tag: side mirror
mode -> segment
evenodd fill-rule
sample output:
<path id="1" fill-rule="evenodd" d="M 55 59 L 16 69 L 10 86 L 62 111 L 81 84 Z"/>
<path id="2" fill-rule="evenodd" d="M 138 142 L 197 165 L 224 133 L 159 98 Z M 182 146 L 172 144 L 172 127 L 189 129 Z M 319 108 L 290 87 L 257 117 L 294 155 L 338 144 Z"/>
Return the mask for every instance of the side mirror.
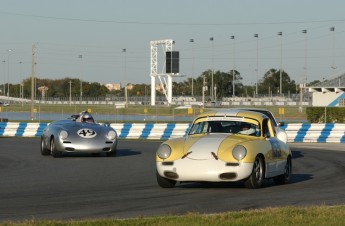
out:
<path id="1" fill-rule="evenodd" d="M 110 123 L 109 122 L 105 122 L 103 125 L 103 126 L 108 127 L 110 127 Z"/>
<path id="2" fill-rule="evenodd" d="M 278 126 L 285 126 L 285 122 L 280 122 L 279 121 Z"/>

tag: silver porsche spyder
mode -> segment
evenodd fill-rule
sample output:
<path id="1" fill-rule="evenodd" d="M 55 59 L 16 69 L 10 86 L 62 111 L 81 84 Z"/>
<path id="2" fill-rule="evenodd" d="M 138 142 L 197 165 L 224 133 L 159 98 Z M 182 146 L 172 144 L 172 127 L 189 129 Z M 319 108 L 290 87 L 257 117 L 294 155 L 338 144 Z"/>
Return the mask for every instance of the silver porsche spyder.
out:
<path id="1" fill-rule="evenodd" d="M 95 122 L 91 114 L 87 112 L 82 112 L 78 115 L 72 115 L 71 119 L 54 121 L 43 130 L 41 137 L 41 155 L 51 155 L 54 157 L 62 157 L 64 153 L 76 152 L 85 153 L 106 153 L 107 156 L 112 156 L 116 155 L 117 145 L 117 134 L 115 130 L 107 124 L 101 125 Z"/>

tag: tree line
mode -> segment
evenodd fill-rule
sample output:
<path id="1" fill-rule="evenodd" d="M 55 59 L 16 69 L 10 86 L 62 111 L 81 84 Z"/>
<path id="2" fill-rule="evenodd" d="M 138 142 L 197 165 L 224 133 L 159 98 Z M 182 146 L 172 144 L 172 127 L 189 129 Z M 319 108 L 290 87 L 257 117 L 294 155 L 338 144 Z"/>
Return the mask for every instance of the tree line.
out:
<path id="1" fill-rule="evenodd" d="M 214 93 L 217 99 L 224 97 L 232 97 L 234 84 L 235 84 L 235 96 L 243 97 L 246 96 L 254 96 L 256 89 L 256 84 L 248 85 L 242 85 L 243 78 L 238 70 L 226 72 L 207 70 L 196 78 L 187 78 L 181 82 L 173 82 L 173 96 L 192 96 L 192 83 L 193 85 L 193 96 L 202 96 L 203 89 L 206 96 L 212 96 L 211 92 L 212 88 L 212 76 L 213 78 Z M 36 95 L 41 96 L 38 91 L 38 87 L 45 86 L 49 88 L 45 96 L 48 97 L 67 97 L 71 94 L 72 97 L 80 97 L 81 86 L 82 84 L 82 97 L 103 97 L 109 95 L 120 96 L 124 96 L 124 87 L 121 87 L 121 90 L 109 91 L 106 86 L 97 82 L 90 82 L 82 81 L 77 78 L 71 78 L 67 77 L 62 79 L 43 79 L 37 78 L 35 84 Z M 269 69 L 258 82 L 258 95 L 278 95 L 280 87 L 280 71 L 276 69 Z M 299 93 L 299 88 L 293 79 L 292 81 L 287 72 L 282 71 L 282 94 L 292 93 Z M 151 91 L 150 84 L 143 84 L 132 84 L 133 89 L 128 89 L 128 96 L 149 96 Z M 28 98 L 31 94 L 31 78 L 23 79 L 23 96 Z M 21 92 L 20 84 L 10 84 L 10 96 L 19 97 Z M 4 86 L 7 91 L 7 84 L 1 84 L 0 88 L 2 91 Z M 164 95 L 162 90 L 158 90 L 156 95 Z M 3 91 L 1 95 L 7 95 Z M 252 81 L 257 81 L 254 77 Z M 316 80 L 311 83 L 316 83 Z"/>

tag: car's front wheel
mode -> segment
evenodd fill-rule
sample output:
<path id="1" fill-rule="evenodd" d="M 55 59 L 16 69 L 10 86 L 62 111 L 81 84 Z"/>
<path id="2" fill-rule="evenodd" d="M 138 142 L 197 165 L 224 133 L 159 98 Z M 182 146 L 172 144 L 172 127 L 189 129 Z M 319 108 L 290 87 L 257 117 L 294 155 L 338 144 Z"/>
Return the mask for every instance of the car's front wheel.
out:
<path id="1" fill-rule="evenodd" d="M 51 138 L 50 144 L 50 148 L 52 156 L 56 158 L 62 157 L 62 153 L 61 151 L 57 151 L 55 146 L 55 142 L 54 138 Z"/>
<path id="2" fill-rule="evenodd" d="M 285 184 L 290 182 L 291 178 L 292 170 L 292 165 L 291 158 L 290 156 L 287 160 L 285 167 L 285 171 L 284 174 L 274 177 L 273 180 L 275 184 L 280 185 Z"/>
<path id="3" fill-rule="evenodd" d="M 50 153 L 49 149 L 45 148 L 44 141 L 42 137 L 41 138 L 41 154 L 44 155 L 50 155 Z"/>
<path id="4" fill-rule="evenodd" d="M 173 188 L 175 186 L 176 182 L 176 181 L 165 178 L 160 176 L 158 172 L 156 172 L 157 181 L 159 186 L 163 188 Z"/>
<path id="5" fill-rule="evenodd" d="M 253 166 L 252 172 L 248 179 L 245 181 L 245 185 L 247 188 L 254 189 L 260 188 L 262 185 L 264 177 L 264 161 L 262 157 L 258 156 L 255 159 Z"/>

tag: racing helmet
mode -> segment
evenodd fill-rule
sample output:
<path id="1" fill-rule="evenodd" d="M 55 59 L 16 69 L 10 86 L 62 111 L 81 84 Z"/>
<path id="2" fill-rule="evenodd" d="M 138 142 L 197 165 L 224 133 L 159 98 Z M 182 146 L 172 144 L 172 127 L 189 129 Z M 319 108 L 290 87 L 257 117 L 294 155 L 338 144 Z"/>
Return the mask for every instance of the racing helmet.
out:
<path id="1" fill-rule="evenodd" d="M 253 127 L 251 124 L 247 123 L 243 123 L 241 126 L 241 128 L 242 130 L 238 132 L 240 134 L 251 135 L 256 133 L 256 129 L 254 128 Z"/>
<path id="2" fill-rule="evenodd" d="M 87 112 L 82 112 L 80 118 L 81 122 L 88 123 L 94 123 L 94 120 L 91 114 Z"/>

